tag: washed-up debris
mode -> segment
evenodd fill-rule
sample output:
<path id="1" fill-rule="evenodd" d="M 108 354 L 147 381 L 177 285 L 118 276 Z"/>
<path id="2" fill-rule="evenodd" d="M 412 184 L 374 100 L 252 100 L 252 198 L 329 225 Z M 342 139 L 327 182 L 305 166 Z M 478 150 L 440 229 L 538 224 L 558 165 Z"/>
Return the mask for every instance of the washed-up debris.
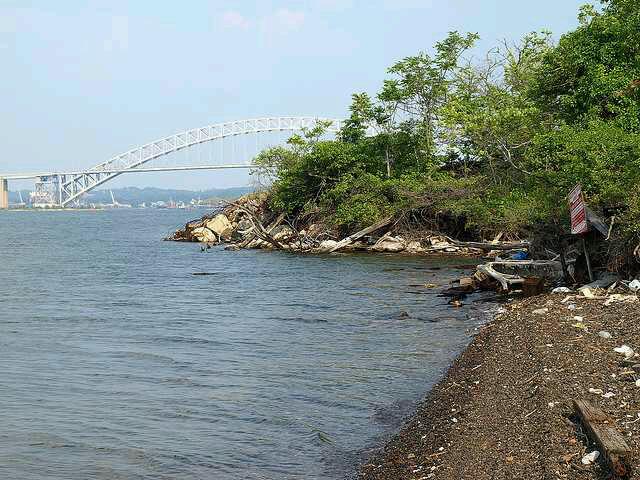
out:
<path id="1" fill-rule="evenodd" d="M 597 289 L 606 288 L 612 285 L 617 280 L 617 276 L 609 273 L 605 273 L 598 279 L 594 281 L 579 288 L 578 291 L 580 292 L 586 289 L 590 289 L 592 290 Z"/>
<path id="2" fill-rule="evenodd" d="M 626 345 L 622 345 L 622 346 L 614 348 L 614 352 L 622 354 L 625 356 L 625 359 L 629 359 L 633 357 L 635 353 L 633 349 L 630 347 Z"/>
<path id="3" fill-rule="evenodd" d="M 531 313 L 538 315 L 543 315 L 549 312 L 549 309 L 547 308 L 541 308 L 539 309 L 533 310 L 533 312 Z"/>
<path id="4" fill-rule="evenodd" d="M 571 293 L 572 291 L 570 288 L 566 287 L 557 287 L 552 290 L 552 293 L 556 294 L 565 293 Z"/>
<path id="5" fill-rule="evenodd" d="M 609 306 L 610 304 L 618 302 L 629 303 L 637 302 L 639 298 L 635 295 L 612 294 L 608 296 L 607 300 L 604 303 L 605 306 Z"/>
<path id="6" fill-rule="evenodd" d="M 636 279 L 631 282 L 630 282 L 628 286 L 631 291 L 634 292 L 640 292 L 640 280 L 638 279 Z"/>
<path id="7" fill-rule="evenodd" d="M 589 464 L 595 462 L 601 453 L 605 458 L 605 462 L 609 467 L 615 477 L 625 478 L 631 475 L 632 471 L 631 456 L 631 450 L 624 437 L 613 427 L 614 423 L 602 410 L 585 400 L 574 400 L 574 408 L 583 425 L 584 429 L 590 438 L 599 448 L 598 453 L 593 458 L 589 457 L 586 460 L 590 463 L 586 463 L 583 456 L 583 463 Z"/>
<path id="8" fill-rule="evenodd" d="M 586 465 L 590 465 L 595 462 L 600 455 L 600 451 L 594 451 L 592 452 L 587 454 L 583 456 L 581 460 L 582 464 Z"/>
<path id="9" fill-rule="evenodd" d="M 599 337 L 605 339 L 611 339 L 612 337 L 612 335 L 607 331 L 600 331 L 598 334 Z"/>
<path id="10" fill-rule="evenodd" d="M 515 286 L 520 286 L 525 283 L 525 278 L 535 278 L 542 279 L 546 282 L 553 283 L 562 279 L 563 273 L 561 263 L 557 261 L 541 260 L 535 260 L 513 261 L 508 260 L 504 261 L 497 261 L 478 266 L 478 271 L 498 282 L 504 292 Z"/>

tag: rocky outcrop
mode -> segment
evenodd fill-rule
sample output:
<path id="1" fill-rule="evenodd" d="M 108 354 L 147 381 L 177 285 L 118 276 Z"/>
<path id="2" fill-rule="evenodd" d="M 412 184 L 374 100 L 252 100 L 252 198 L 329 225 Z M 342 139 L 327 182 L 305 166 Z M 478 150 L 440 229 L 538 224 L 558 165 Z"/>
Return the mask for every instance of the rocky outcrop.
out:
<path id="1" fill-rule="evenodd" d="M 464 255 L 477 252 L 465 246 L 461 246 L 441 235 L 430 235 L 420 238 L 407 238 L 396 234 L 393 219 L 389 217 L 341 239 L 340 233 L 316 219 L 300 226 L 296 229 L 292 225 L 299 225 L 299 219 L 287 219 L 285 215 L 269 211 L 265 194 L 253 194 L 241 198 L 220 208 L 198 220 L 188 222 L 184 228 L 176 230 L 167 240 L 209 243 L 224 243 L 232 250 L 246 248 L 275 249 L 319 253 L 331 253 L 335 251 L 364 251 L 390 253 L 403 253 L 415 255 L 432 253 Z"/>

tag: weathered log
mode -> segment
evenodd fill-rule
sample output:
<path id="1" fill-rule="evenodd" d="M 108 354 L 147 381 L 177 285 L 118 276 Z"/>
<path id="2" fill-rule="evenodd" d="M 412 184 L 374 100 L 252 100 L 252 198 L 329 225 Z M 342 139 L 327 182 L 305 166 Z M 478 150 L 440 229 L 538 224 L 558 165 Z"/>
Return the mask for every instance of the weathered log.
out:
<path id="1" fill-rule="evenodd" d="M 494 263 L 492 262 L 487 264 L 478 266 L 477 269 L 481 272 L 494 279 L 499 283 L 504 291 L 508 291 L 511 285 L 516 284 L 521 284 L 524 280 L 523 278 L 517 275 L 504 274 L 496 271 L 493 267 Z"/>
<path id="2" fill-rule="evenodd" d="M 495 242 L 497 243 L 489 242 L 464 242 L 452 240 L 451 243 L 456 246 L 461 247 L 475 248 L 487 251 L 496 250 L 507 250 L 526 249 L 530 248 L 530 243 L 525 241 L 521 242 Z"/>
<path id="3" fill-rule="evenodd" d="M 388 225 L 392 221 L 392 217 L 388 217 L 368 227 L 353 234 L 338 242 L 328 253 L 334 252 L 343 248 L 351 244 L 364 236 L 369 234 L 382 228 Z"/>
<path id="4" fill-rule="evenodd" d="M 284 212 L 279 216 L 273 224 L 266 229 L 265 228 L 262 223 L 253 212 L 239 205 L 235 204 L 237 208 L 247 214 L 255 229 L 256 235 L 261 239 L 266 241 L 271 244 L 275 247 L 279 249 L 284 249 L 281 243 L 274 239 L 270 232 L 277 226 L 281 223 L 285 216 Z"/>
<path id="5" fill-rule="evenodd" d="M 613 474 L 616 478 L 628 478 L 632 474 L 631 450 L 624 438 L 613 426 L 613 421 L 599 408 L 584 400 L 574 400 L 573 402 L 576 413 L 580 418 L 586 432 L 590 438 L 599 448 L 608 465 L 611 469 Z"/>

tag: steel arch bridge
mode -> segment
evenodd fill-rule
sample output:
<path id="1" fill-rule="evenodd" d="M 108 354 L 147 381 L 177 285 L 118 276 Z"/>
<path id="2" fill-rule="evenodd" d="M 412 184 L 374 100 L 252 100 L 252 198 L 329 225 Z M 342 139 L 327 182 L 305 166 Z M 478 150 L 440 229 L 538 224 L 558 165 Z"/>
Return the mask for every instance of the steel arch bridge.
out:
<path id="1" fill-rule="evenodd" d="M 56 192 L 55 205 L 62 207 L 78 201 L 81 196 L 124 173 L 188 170 L 251 168 L 251 163 L 192 166 L 157 168 L 147 168 L 146 164 L 166 155 L 204 143 L 231 137 L 268 132 L 293 132 L 312 127 L 321 122 L 331 122 L 326 132 L 335 134 L 341 129 L 344 120 L 318 117 L 267 117 L 221 123 L 193 129 L 166 137 L 140 146 L 118 155 L 87 170 L 75 172 L 0 175 L 0 178 L 11 180 L 37 178 L 35 195 L 38 196 L 38 188 L 43 189 L 53 184 Z"/>

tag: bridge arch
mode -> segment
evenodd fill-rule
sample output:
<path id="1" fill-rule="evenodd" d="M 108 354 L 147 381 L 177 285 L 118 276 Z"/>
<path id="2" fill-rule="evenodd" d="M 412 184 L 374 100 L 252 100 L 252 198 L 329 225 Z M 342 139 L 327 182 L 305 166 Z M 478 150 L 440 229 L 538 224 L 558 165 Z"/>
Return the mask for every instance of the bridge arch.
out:
<path id="1" fill-rule="evenodd" d="M 118 155 L 85 171 L 77 173 L 51 175 L 58 182 L 58 204 L 63 207 L 77 200 L 84 194 L 109 181 L 123 173 L 136 171 L 139 167 L 160 157 L 200 144 L 228 137 L 266 132 L 285 131 L 300 131 L 304 128 L 311 128 L 319 122 L 331 122 L 327 132 L 337 133 L 343 125 L 343 120 L 317 117 L 267 117 L 221 123 L 193 129 L 166 137 L 140 146 Z M 40 180 L 51 180 L 43 176 Z M 226 168 L 222 164 L 219 168 Z M 239 167 L 235 165 L 228 168 Z"/>

